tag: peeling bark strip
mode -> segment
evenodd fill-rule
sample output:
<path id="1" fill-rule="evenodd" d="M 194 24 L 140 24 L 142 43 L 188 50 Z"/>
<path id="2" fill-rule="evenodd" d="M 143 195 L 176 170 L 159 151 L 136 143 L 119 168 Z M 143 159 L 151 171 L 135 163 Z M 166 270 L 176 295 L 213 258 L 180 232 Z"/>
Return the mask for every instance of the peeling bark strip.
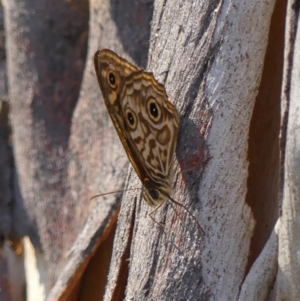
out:
<path id="1" fill-rule="evenodd" d="M 299 1 L 288 0 L 285 39 L 285 53 L 284 78 L 282 96 L 282 109 L 281 122 L 282 128 L 281 132 L 282 156 L 282 180 L 280 185 L 282 200 L 282 213 L 281 222 L 279 230 L 279 255 L 278 262 L 279 266 L 277 276 L 277 300 L 298 300 L 300 295 L 299 277 L 300 273 L 299 253 L 300 247 L 300 239 L 299 235 L 300 223 L 300 133 L 300 85 L 300 6 Z"/>
<path id="2" fill-rule="evenodd" d="M 119 207 L 108 220 L 99 226 L 97 218 L 99 214 L 99 210 L 94 210 L 92 216 L 88 219 L 86 224 L 73 246 L 68 255 L 68 262 L 55 285 L 48 296 L 47 301 L 63 301 L 72 300 L 74 294 L 78 294 L 81 296 L 88 296 L 92 295 L 97 296 L 103 296 L 104 292 L 111 254 L 111 250 L 109 250 L 109 245 L 112 245 L 112 239 L 114 235 L 116 225 L 119 212 Z M 94 271 L 91 276 L 89 270 L 90 268 L 95 266 L 97 267 L 97 272 Z M 93 285 L 95 276 L 98 279 L 96 288 Z M 106 262 L 103 262 L 99 265 L 99 256 L 102 262 L 106 258 Z"/>
<path id="3" fill-rule="evenodd" d="M 89 198 L 96 193 L 122 189 L 126 179 L 127 161 L 114 133 L 105 110 L 101 106 L 102 102 L 92 65 L 90 70 L 88 63 L 101 42 L 110 41 L 120 52 L 125 50 L 141 65 L 146 65 L 148 43 L 150 32 L 150 19 L 153 10 L 151 2 L 101 1 L 94 1 L 92 5 L 91 28 L 88 33 L 88 1 L 82 0 L 56 2 L 44 0 L 34 1 L 13 0 L 5 3 L 7 44 L 9 69 L 8 73 L 12 111 L 11 119 L 13 130 L 14 149 L 21 195 L 31 223 L 25 232 L 43 249 L 48 268 L 47 272 L 50 280 L 49 287 L 53 286 L 56 280 L 61 281 L 72 278 L 68 269 L 70 257 L 66 255 L 78 236 L 85 234 L 87 239 L 104 227 L 112 215 L 116 212 L 120 199 L 119 195 L 104 198 L 96 202 L 89 202 Z M 97 227 L 86 228 L 84 224 L 88 216 Z M 78 254 L 84 249 L 83 245 L 74 243 Z M 88 36 L 90 53 L 86 57 L 87 41 Z M 87 61 L 86 71 L 81 82 L 85 60 Z M 15 221 L 17 227 L 20 227 L 21 218 Z M 131 26 L 123 26 L 130 19 Z M 96 203 L 96 209 L 91 207 Z"/>
<path id="4" fill-rule="evenodd" d="M 128 239 L 126 241 L 125 247 L 120 257 L 121 261 L 120 262 L 119 273 L 113 293 L 112 298 L 110 299 L 117 301 L 123 301 L 126 296 L 126 290 L 128 278 L 129 271 L 131 247 L 134 227 L 135 221 L 135 206 L 134 206 L 132 212 L 130 227 L 128 229 L 129 233 L 127 235 Z M 134 201 L 134 205 L 136 204 L 136 198 Z"/>
<path id="5" fill-rule="evenodd" d="M 21 196 L 19 201 L 26 209 L 31 224 L 26 230 L 26 235 L 30 236 L 36 247 L 42 247 L 47 262 L 50 284 L 52 286 L 64 264 L 64 254 L 73 243 L 84 220 L 76 216 L 75 201 L 73 200 L 68 181 L 68 164 L 69 156 L 68 145 L 71 127 L 71 120 L 78 97 L 85 58 L 88 12 L 86 4 L 81 0 L 71 1 L 33 1 L 13 0 L 5 2 L 5 15 L 7 42 L 8 78 L 15 161 Z M 16 220 L 16 228 L 20 222 Z"/>
<path id="6" fill-rule="evenodd" d="M 246 202 L 251 208 L 256 223 L 253 235 L 251 239 L 251 243 L 245 276 L 246 278 L 248 273 L 254 263 L 260 255 L 270 236 L 278 219 L 280 208 L 280 201 L 278 197 L 278 187 L 280 167 L 279 148 L 281 93 L 283 76 L 284 30 L 285 25 L 286 1 L 276 1 L 269 32 L 268 43 L 265 55 L 262 77 L 251 120 L 249 133 L 248 146 L 249 174 L 247 181 L 247 191 Z"/>

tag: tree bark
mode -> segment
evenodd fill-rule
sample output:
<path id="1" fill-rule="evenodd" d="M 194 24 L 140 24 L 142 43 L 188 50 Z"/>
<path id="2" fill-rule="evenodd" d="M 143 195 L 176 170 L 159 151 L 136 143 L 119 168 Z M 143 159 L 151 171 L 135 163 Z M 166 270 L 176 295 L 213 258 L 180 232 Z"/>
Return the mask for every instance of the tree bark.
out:
<path id="1" fill-rule="evenodd" d="M 282 179 L 281 183 L 282 205 L 282 215 L 280 220 L 279 235 L 279 250 L 277 280 L 277 293 L 276 300 L 295 300 L 299 299 L 300 293 L 300 283 L 299 279 L 300 271 L 299 257 L 300 241 L 299 236 L 300 222 L 299 218 L 300 210 L 300 133 L 300 90 L 299 86 L 300 80 L 300 6 L 298 1 L 288 1 L 285 40 L 285 52 L 284 77 L 282 93 L 282 129 L 281 133 L 282 153 Z"/>
<path id="2" fill-rule="evenodd" d="M 142 2 L 122 1 L 93 1 L 90 8 L 90 26 L 87 61 L 81 89 L 81 96 L 79 100 L 73 117 L 72 134 L 70 141 L 70 161 L 69 174 L 71 190 L 76 192 L 76 197 L 82 205 L 88 202 L 88 198 L 98 193 L 113 192 L 124 188 L 128 166 L 128 160 L 107 113 L 96 78 L 93 61 L 94 53 L 101 47 L 111 48 L 128 59 L 132 57 L 136 64 L 145 67 L 148 53 L 148 42 L 150 34 L 150 24 L 153 8 L 151 1 Z M 93 201 L 93 210 L 89 210 L 90 216 L 80 234 L 75 242 L 65 267 L 50 294 L 47 300 L 69 300 L 75 287 L 81 286 L 79 294 L 84 299 L 97 300 L 103 296 L 109 268 L 117 210 L 120 205 L 120 193 L 115 193 Z M 86 272 L 86 265 L 99 267 L 92 272 Z M 123 228 L 124 232 L 130 227 L 130 223 Z M 78 206 L 78 215 L 82 210 L 82 206 Z M 98 279 L 96 285 L 94 279 Z M 92 257 L 96 258 L 93 262 Z"/>
<path id="3" fill-rule="evenodd" d="M 48 263 L 50 288 L 55 281 L 59 271 L 64 266 L 63 255 L 73 243 L 84 220 L 84 214 L 80 219 L 76 219 L 75 210 L 78 201 L 73 198 L 69 189 L 67 172 L 69 154 L 68 147 L 72 114 L 77 101 L 85 59 L 88 14 L 86 1 L 68 1 L 61 2 L 12 0 L 5 2 L 5 14 L 9 93 L 11 109 L 11 122 L 13 130 L 13 139 L 17 176 L 17 181 L 20 185 L 20 195 L 15 191 L 14 196 L 26 209 L 30 223 L 24 227 L 24 234 L 29 236 L 35 246 L 43 250 Z M 14 220 L 14 224 L 19 224 L 26 218 L 24 214 L 20 220 Z"/>
<path id="4" fill-rule="evenodd" d="M 249 1 L 197 3 L 177 1 L 156 1 L 154 10 L 148 67 L 165 86 L 170 99 L 178 108 L 181 118 L 181 124 L 177 157 L 179 164 L 174 198 L 188 206 L 200 223 L 205 232 L 204 237 L 184 210 L 168 203 L 156 213 L 156 219 L 165 223 L 166 237 L 147 215 L 151 209 L 138 197 L 130 256 L 130 264 L 127 271 L 123 270 L 121 249 L 126 252 L 123 233 L 126 217 L 135 195 L 129 191 L 123 199 L 116 236 L 115 245 L 107 288 L 104 300 L 153 300 L 237 300 L 241 292 L 241 287 L 246 276 L 255 221 L 250 208 L 246 202 L 248 170 L 248 136 L 251 118 L 262 75 L 271 17 L 275 1 Z M 274 280 L 274 269 L 267 273 L 268 283 Z M 128 273 L 126 284 L 121 282 L 119 274 Z M 117 293 L 123 287 L 123 294 Z M 262 298 L 269 294 L 266 290 Z M 208 160 L 204 160 L 206 151 Z M 251 267 L 256 258 L 252 258 Z M 268 241 L 266 236 L 263 246 Z"/>
<path id="5" fill-rule="evenodd" d="M 90 26 L 86 63 L 81 86 L 82 62 L 85 37 L 88 13 L 84 9 L 86 3 L 79 1 L 57 3 L 13 0 L 6 6 L 7 16 L 9 79 L 15 154 L 21 193 L 30 220 L 36 227 L 37 245 L 43 249 L 48 265 L 50 292 L 47 300 L 176 300 L 297 300 L 299 293 L 298 243 L 299 157 L 299 61 L 299 4 L 296 0 L 282 1 L 269 0 L 199 1 L 166 0 L 148 1 L 91 1 L 90 6 Z M 133 63 L 152 72 L 158 81 L 164 84 L 170 101 L 176 106 L 180 116 L 180 129 L 176 154 L 175 200 L 183 204 L 192 212 L 193 218 L 182 208 L 169 200 L 154 213 L 155 224 L 149 216 L 151 209 L 137 189 L 89 200 L 95 194 L 142 187 L 128 160 L 109 117 L 96 80 L 93 59 L 95 50 L 109 48 Z M 284 22 L 287 14 L 287 25 L 284 41 Z M 79 68 L 74 72 L 75 62 L 79 62 Z M 200 231 L 195 217 L 205 232 Z"/>

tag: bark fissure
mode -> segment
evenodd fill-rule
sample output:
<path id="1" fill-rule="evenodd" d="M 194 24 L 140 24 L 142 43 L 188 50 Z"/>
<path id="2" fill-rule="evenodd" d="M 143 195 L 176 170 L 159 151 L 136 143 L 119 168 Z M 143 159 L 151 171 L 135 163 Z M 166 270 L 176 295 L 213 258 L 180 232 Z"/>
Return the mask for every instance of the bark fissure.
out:
<path id="1" fill-rule="evenodd" d="M 272 231 L 279 216 L 279 200 L 278 193 L 279 171 L 280 166 L 279 151 L 280 111 L 281 94 L 283 75 L 284 27 L 286 5 L 286 1 L 277 1 L 274 10 L 271 22 L 268 44 L 264 61 L 264 68 L 258 94 L 256 100 L 250 125 L 248 145 L 249 174 L 247 182 L 248 189 L 246 199 L 247 204 L 251 207 L 256 223 L 250 246 L 247 266 L 245 272 L 245 277 L 267 242 Z"/>

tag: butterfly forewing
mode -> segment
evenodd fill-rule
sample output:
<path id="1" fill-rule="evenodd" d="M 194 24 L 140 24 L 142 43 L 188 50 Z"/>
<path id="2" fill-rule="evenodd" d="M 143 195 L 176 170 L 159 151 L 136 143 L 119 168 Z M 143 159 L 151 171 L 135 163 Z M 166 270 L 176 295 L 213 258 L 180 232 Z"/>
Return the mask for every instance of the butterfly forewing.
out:
<path id="1" fill-rule="evenodd" d="M 113 52 L 107 49 L 104 49 L 95 53 L 94 60 L 95 68 L 98 81 L 104 100 L 111 118 L 115 127 L 124 146 L 127 151 L 126 145 L 124 145 L 124 135 L 126 132 L 123 126 L 123 121 L 119 98 L 120 96 L 120 90 L 122 87 L 122 83 L 124 78 L 133 72 L 138 70 L 138 68 L 127 61 L 123 59 Z"/>
<path id="2" fill-rule="evenodd" d="M 175 107 L 169 102 L 163 85 L 157 82 L 152 74 L 139 69 L 109 50 L 102 50 L 95 53 L 95 67 L 99 84 L 109 113 L 130 161 L 146 189 L 145 198 L 150 205 L 155 206 L 167 200 L 168 196 L 172 194 L 172 184 L 174 171 L 173 160 L 177 140 L 179 125 L 179 117 Z"/>

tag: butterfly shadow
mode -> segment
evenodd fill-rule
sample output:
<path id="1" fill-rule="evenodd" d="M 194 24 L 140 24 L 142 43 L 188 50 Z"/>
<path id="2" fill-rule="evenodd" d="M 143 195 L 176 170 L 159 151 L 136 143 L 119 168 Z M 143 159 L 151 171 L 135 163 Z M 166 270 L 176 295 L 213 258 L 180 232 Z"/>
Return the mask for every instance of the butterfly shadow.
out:
<path id="1" fill-rule="evenodd" d="M 184 187 L 184 192 L 190 201 L 189 203 L 184 203 L 184 207 L 188 208 L 189 214 L 200 227 L 199 228 L 202 235 L 206 234 L 197 217 L 197 213 L 201 206 L 198 193 L 204 169 L 210 158 L 208 148 L 203 130 L 203 124 L 197 124 L 193 119 L 187 118 L 189 119 L 183 119 L 180 126 L 177 150 L 176 151 L 176 156 L 180 172 L 177 173 L 176 182 L 176 187 Z M 179 201 L 173 202 L 175 206 Z M 209 125 L 205 125 L 206 130 Z M 182 200 L 180 203 L 183 204 Z"/>

